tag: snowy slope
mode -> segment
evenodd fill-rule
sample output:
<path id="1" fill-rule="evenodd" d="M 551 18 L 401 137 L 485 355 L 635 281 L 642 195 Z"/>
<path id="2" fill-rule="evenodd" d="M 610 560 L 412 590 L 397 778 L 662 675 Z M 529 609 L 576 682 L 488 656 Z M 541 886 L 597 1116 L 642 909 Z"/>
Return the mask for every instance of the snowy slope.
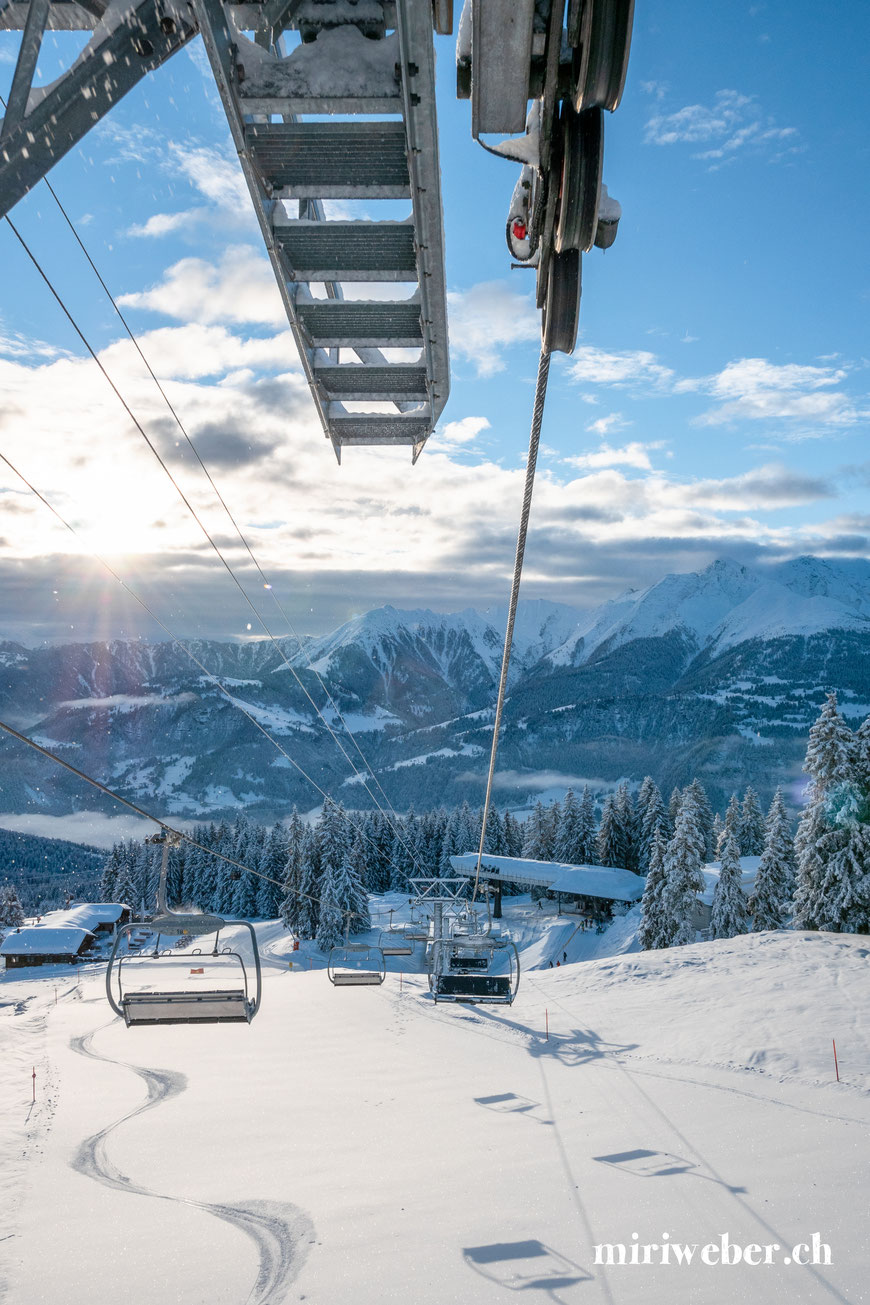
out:
<path id="1" fill-rule="evenodd" d="M 304 1300 L 311 1305 L 490 1305 L 517 1291 L 529 1305 L 634 1302 L 857 1302 L 865 1297 L 868 1266 L 865 1230 L 870 992 L 868 939 L 834 935 L 768 934 L 527 973 L 513 1008 L 433 1007 L 420 976 L 392 974 L 380 990 L 332 990 L 320 970 L 286 969 L 276 927 L 263 926 L 268 966 L 263 1010 L 253 1025 L 127 1029 L 107 1011 L 97 973 L 53 1004 L 53 976 L 3 979 L 2 1002 L 31 998 L 28 1016 L 0 1006 L 0 1072 L 8 1182 L 1 1247 L 15 1305 L 83 1305 L 122 1293 L 125 1305 L 277 1305 Z M 670 1265 L 596 1266 L 594 1246 L 606 1242 L 631 1244 L 634 1232 L 641 1243 L 778 1245 L 770 1266 Z M 817 1231 L 831 1247 L 832 1265 L 800 1267 L 781 1258 Z M 38 1064 L 40 1103 L 28 1120 L 31 1063 Z M 834 1082 L 830 1035 L 837 1036 L 843 1082 Z"/>

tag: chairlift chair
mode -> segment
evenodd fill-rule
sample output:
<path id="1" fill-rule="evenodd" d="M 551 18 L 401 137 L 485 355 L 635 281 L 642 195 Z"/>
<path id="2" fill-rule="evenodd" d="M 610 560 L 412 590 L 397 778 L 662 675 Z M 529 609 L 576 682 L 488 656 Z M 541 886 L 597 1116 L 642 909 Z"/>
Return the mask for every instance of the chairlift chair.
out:
<path id="1" fill-rule="evenodd" d="M 520 961 L 515 942 L 488 933 L 475 936 L 462 935 L 439 939 L 433 944 L 429 970 L 429 985 L 435 1002 L 444 1001 L 472 1003 L 512 1004 L 518 990 L 520 977 Z"/>
<path id="2" fill-rule="evenodd" d="M 179 840 L 172 830 L 147 841 L 162 843 L 164 851 L 157 897 L 157 914 L 150 922 L 134 921 L 118 929 L 106 974 L 106 990 L 108 1001 L 115 1013 L 123 1017 L 127 1026 L 190 1023 L 250 1023 L 259 1009 L 262 993 L 261 963 L 254 929 L 249 921 L 225 919 L 217 915 L 172 912 L 166 907 L 166 876 L 169 847 Z M 171 987 L 164 985 L 146 989 L 131 989 L 125 986 L 124 963 L 131 955 L 136 958 L 126 970 L 148 968 L 149 962 L 160 961 L 160 966 L 186 972 L 186 981 Z M 192 970 L 201 970 L 199 965 L 191 966 L 191 959 L 206 957 L 220 958 L 236 972 L 241 982 L 233 986 L 225 985 L 198 988 L 191 980 Z M 256 984 L 252 995 L 249 987 L 248 970 L 240 953 L 231 946 L 219 948 L 221 931 L 238 926 L 249 932 Z M 214 933 L 214 948 L 209 954 L 197 949 L 191 953 L 176 948 L 160 950 L 160 936 L 191 941 Z M 142 928 L 157 936 L 154 949 L 145 959 L 134 947 L 123 954 L 119 951 L 123 940 Z"/>
<path id="3" fill-rule="evenodd" d="M 327 972 L 330 982 L 335 986 L 365 986 L 382 984 L 386 976 L 384 953 L 380 947 L 362 943 L 346 943 L 332 949 L 329 956 Z"/>
<path id="4" fill-rule="evenodd" d="M 398 925 L 381 932 L 379 940 L 379 949 L 385 957 L 409 956 L 413 954 L 415 938 L 408 931 L 405 926 Z"/>

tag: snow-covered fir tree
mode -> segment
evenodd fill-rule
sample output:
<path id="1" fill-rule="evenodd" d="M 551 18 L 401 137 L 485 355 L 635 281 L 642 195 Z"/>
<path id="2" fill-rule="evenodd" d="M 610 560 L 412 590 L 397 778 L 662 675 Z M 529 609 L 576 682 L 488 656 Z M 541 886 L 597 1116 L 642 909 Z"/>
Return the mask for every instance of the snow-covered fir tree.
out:
<path id="1" fill-rule="evenodd" d="M 764 850 L 765 830 L 765 821 L 754 789 L 749 785 L 745 792 L 740 815 L 738 842 L 741 856 L 760 856 Z"/>
<path id="2" fill-rule="evenodd" d="M 113 902 L 115 891 L 121 866 L 121 848 L 119 844 L 114 844 L 102 870 L 100 882 L 100 890 L 101 900 L 105 902 Z"/>
<path id="3" fill-rule="evenodd" d="M 683 792 L 673 836 L 668 845 L 665 860 L 666 885 L 665 890 L 666 915 L 670 917 L 669 926 L 673 932 L 665 941 L 666 945 L 683 945 L 694 941 L 697 895 L 704 889 L 704 880 L 700 868 L 704 857 L 705 845 L 694 793 L 688 786 Z"/>
<path id="4" fill-rule="evenodd" d="M 682 793 L 680 789 L 675 787 L 672 791 L 669 799 L 668 808 L 668 839 L 672 837 L 675 830 L 680 808 L 682 801 Z"/>
<path id="5" fill-rule="evenodd" d="M 361 829 L 357 829 L 345 865 L 346 874 L 349 881 L 349 887 L 347 899 L 348 908 L 352 913 L 350 932 L 355 933 L 365 932 L 371 928 L 368 893 L 365 885 L 366 855 L 364 835 Z M 343 889 L 340 883 L 338 891 L 338 899 L 341 903 Z"/>
<path id="6" fill-rule="evenodd" d="M 0 924 L 12 928 L 18 928 L 24 921 L 24 912 L 16 886 L 12 884 L 6 884 L 0 892 Z"/>
<path id="7" fill-rule="evenodd" d="M 712 860 L 715 854 L 715 846 L 713 834 L 714 816 L 705 788 L 696 777 L 688 787 L 692 792 L 697 812 L 698 827 L 704 840 L 704 846 L 703 857 L 705 862 Z"/>
<path id="8" fill-rule="evenodd" d="M 623 844 L 623 859 L 621 863 L 623 867 L 632 871 L 636 871 L 638 863 L 638 839 L 637 814 L 634 802 L 627 783 L 623 781 L 617 788 L 615 796 L 615 804 L 619 815 L 622 832 Z"/>
<path id="9" fill-rule="evenodd" d="M 283 882 L 283 895 L 279 904 L 280 917 L 285 928 L 295 932 L 299 931 L 303 915 L 303 904 L 300 894 L 303 875 L 303 866 L 302 861 L 305 836 L 305 827 L 295 807 L 287 827 L 287 856 L 284 869 Z"/>
<path id="10" fill-rule="evenodd" d="M 569 864 L 577 864 L 575 856 L 579 842 L 580 824 L 580 806 L 572 788 L 566 792 L 562 805 L 561 817 L 554 847 L 554 861 Z"/>
<path id="11" fill-rule="evenodd" d="M 713 896 L 711 923 L 711 931 L 713 939 L 728 939 L 747 932 L 748 923 L 746 898 L 742 885 L 739 847 L 733 835 L 726 834 L 721 851 L 720 869 Z"/>
<path id="12" fill-rule="evenodd" d="M 777 930 L 784 927 L 794 891 L 795 875 L 795 855 L 789 820 L 781 790 L 777 788 L 766 819 L 764 848 L 748 905 L 754 931 Z"/>
<path id="13" fill-rule="evenodd" d="M 667 947 L 675 931 L 674 923 L 670 914 L 665 893 L 666 883 L 665 857 L 667 848 L 661 823 L 655 830 L 649 842 L 648 865 L 641 907 L 641 920 L 638 932 L 638 937 L 642 947 L 647 950 Z"/>
<path id="14" fill-rule="evenodd" d="M 807 794 L 808 800 L 800 819 L 795 844 L 797 863 L 794 926 L 800 929 L 838 928 L 856 928 L 855 922 L 863 918 L 861 903 L 860 868 L 864 837 L 857 827 L 862 824 L 862 796 L 857 782 L 859 765 L 854 737 L 839 712 L 835 693 L 830 693 L 810 732 L 804 769 L 810 778 Z"/>
<path id="15" fill-rule="evenodd" d="M 737 794 L 733 793 L 729 801 L 724 820 L 722 829 L 717 840 L 716 849 L 717 857 L 721 856 L 721 848 L 724 842 L 724 837 L 733 836 L 739 847 L 740 841 L 741 808 Z"/>
<path id="16" fill-rule="evenodd" d="M 337 946 L 344 940 L 349 924 L 347 909 L 343 910 L 339 901 L 341 867 L 330 861 L 326 866 L 320 882 L 319 919 L 315 939 L 318 948 L 326 952 Z"/>
<path id="17" fill-rule="evenodd" d="M 551 823 L 542 802 L 538 800 L 525 823 L 522 856 L 528 859 L 539 860 L 552 860 L 552 849 L 551 843 L 552 831 Z"/>
<path id="18" fill-rule="evenodd" d="M 637 868 L 640 874 L 647 874 L 649 870 L 652 842 L 657 830 L 662 830 L 663 836 L 667 828 L 667 817 L 661 792 L 650 776 L 646 776 L 641 785 L 637 803 L 639 824 L 638 832 Z"/>
<path id="19" fill-rule="evenodd" d="M 597 863 L 603 866 L 614 867 L 625 867 L 627 843 L 627 835 L 624 825 L 624 815 L 615 794 L 608 794 L 603 805 L 597 840 Z"/>

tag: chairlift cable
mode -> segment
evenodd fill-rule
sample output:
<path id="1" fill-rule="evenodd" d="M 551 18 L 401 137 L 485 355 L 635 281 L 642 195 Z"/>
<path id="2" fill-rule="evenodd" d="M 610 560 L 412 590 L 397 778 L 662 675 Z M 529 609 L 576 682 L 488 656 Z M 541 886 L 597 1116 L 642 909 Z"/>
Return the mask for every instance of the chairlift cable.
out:
<path id="1" fill-rule="evenodd" d="M 391 825 L 395 836 L 416 865 L 416 859 L 363 777 L 286 656 L 217 544 L 155 445 L 134 413 L 69 310 L 47 274 L 12 220 L 6 215 L 5 220 L 88 352 L 168 478 L 255 617 L 266 633 L 350 766 L 375 804 Z M 225 509 L 232 520 L 231 514 L 224 503 Z"/>
<path id="2" fill-rule="evenodd" d="M 123 589 L 139 604 L 148 615 L 167 635 L 176 647 L 182 651 L 224 695 L 232 705 L 249 720 L 324 799 L 334 800 L 281 745 L 274 737 L 229 691 L 221 682 L 153 610 L 145 600 L 123 579 L 109 562 L 98 553 L 92 550 L 91 554 Z M 50 502 L 1 451 L 0 458 L 71 534 L 78 539 L 79 533 Z M 369 845 L 378 853 L 382 850 L 361 828 L 354 826 Z M 345 818 L 350 824 L 350 816 L 345 812 Z"/>
<path id="3" fill-rule="evenodd" d="M 525 486 L 520 519 L 512 584 L 505 635 L 502 663 L 496 705 L 480 840 L 477 857 L 472 902 L 477 898 L 498 749 L 501 722 L 505 698 L 515 620 L 519 594 L 534 484 L 539 443 L 547 390 L 551 353 L 542 346 L 539 362 L 532 420 L 526 466 Z"/>
<path id="4" fill-rule="evenodd" d="M 116 792 L 104 784 L 0 719 L 0 728 L 18 741 L 26 744 L 31 748 L 140 816 L 156 824 L 167 833 L 175 836 L 194 848 L 258 878 L 282 888 L 286 887 L 286 881 L 280 881 L 236 859 L 202 844 L 183 831 L 176 828 Z M 320 905 L 324 905 L 324 899 L 294 888 L 294 892 L 300 897 Z M 349 910 L 341 914 L 351 917 L 361 914 Z"/>

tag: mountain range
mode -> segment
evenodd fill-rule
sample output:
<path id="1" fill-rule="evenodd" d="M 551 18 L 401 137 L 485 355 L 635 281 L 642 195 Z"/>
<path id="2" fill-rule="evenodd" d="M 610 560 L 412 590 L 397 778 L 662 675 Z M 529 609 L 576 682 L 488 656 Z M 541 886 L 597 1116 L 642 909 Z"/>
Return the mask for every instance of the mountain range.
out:
<path id="1" fill-rule="evenodd" d="M 324 637 L 186 642 L 195 662 L 177 644 L 136 641 L 42 646 L 0 643 L 0 709 L 5 720 L 118 791 L 168 815 L 217 818 L 246 807 L 254 819 L 270 820 L 320 803 L 317 787 L 358 808 L 389 800 L 397 809 L 482 801 L 506 611 L 442 613 L 384 607 L 360 615 Z M 601 788 L 650 773 L 665 791 L 698 775 L 718 807 L 750 781 L 767 797 L 779 782 L 798 803 L 807 731 L 828 689 L 837 689 L 844 714 L 855 725 L 870 711 L 870 667 L 864 644 L 870 631 L 870 561 L 805 558 L 752 568 L 721 559 L 698 573 L 675 574 L 588 611 L 546 601 L 520 603 L 495 791 L 499 805 L 521 806 L 536 797 L 588 781 Z M 0 810 L 59 814 L 84 808 L 113 809 L 82 783 L 11 740 L 0 742 Z M 367 779 L 358 745 L 377 779 Z"/>

